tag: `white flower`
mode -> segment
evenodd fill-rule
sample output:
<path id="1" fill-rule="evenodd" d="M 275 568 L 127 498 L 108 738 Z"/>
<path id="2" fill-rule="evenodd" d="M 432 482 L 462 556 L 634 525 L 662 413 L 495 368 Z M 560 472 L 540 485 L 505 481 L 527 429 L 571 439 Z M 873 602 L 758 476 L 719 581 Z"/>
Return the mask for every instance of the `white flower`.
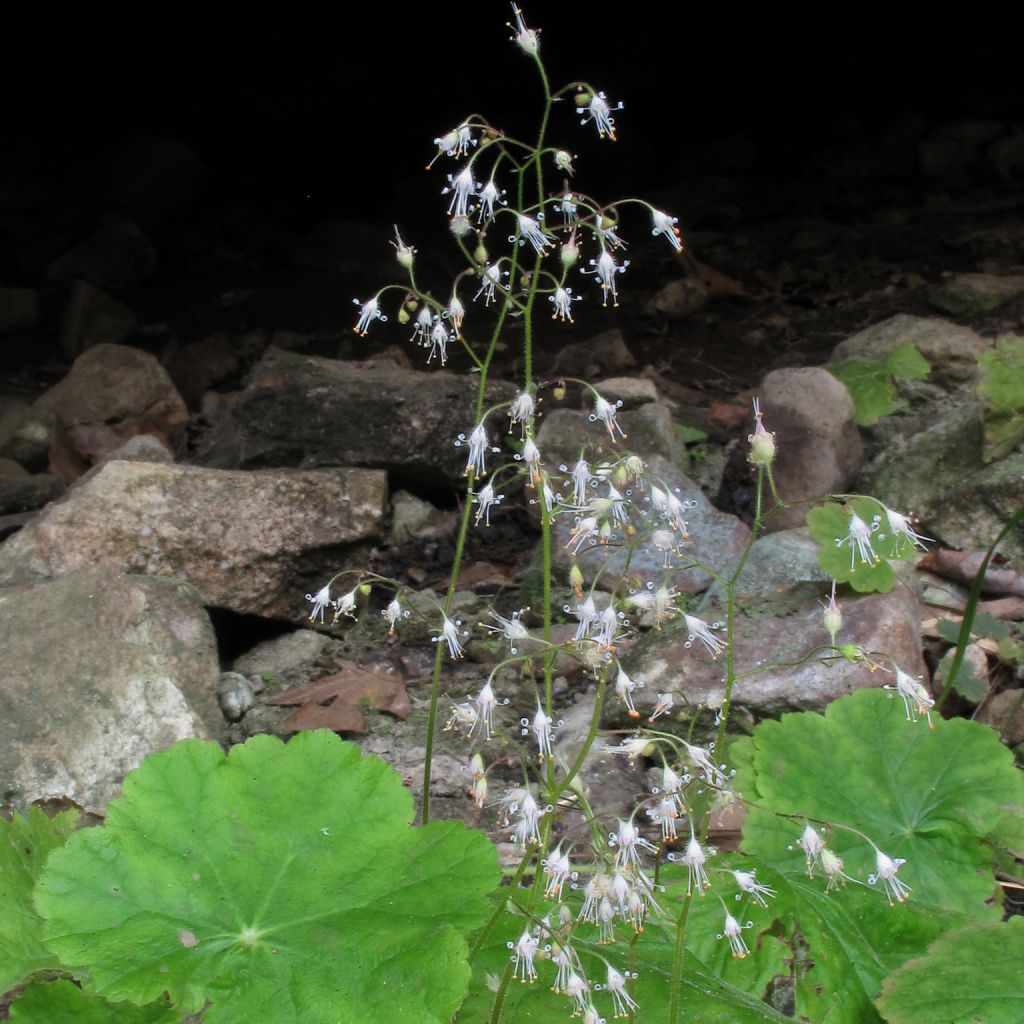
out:
<path id="1" fill-rule="evenodd" d="M 506 618 L 492 609 L 490 615 L 499 623 L 498 627 L 483 623 L 485 629 L 501 634 L 510 642 L 510 654 L 514 656 L 517 652 L 516 644 L 529 638 L 529 632 L 520 620 L 521 616 L 526 609 L 521 609 L 513 613 L 511 618 Z"/>
<path id="2" fill-rule="evenodd" d="M 449 185 L 442 189 L 442 194 L 452 193 L 452 197 L 448 210 L 449 215 L 467 217 L 469 210 L 469 198 L 474 192 L 474 184 L 471 164 L 467 164 L 463 170 L 454 175 L 448 175 Z"/>
<path id="3" fill-rule="evenodd" d="M 621 405 L 621 401 L 614 403 L 609 402 L 598 393 L 595 399 L 594 413 L 589 416 L 591 423 L 599 420 L 607 427 L 612 441 L 616 440 L 615 434 L 616 432 L 625 440 L 626 436 L 617 420 L 617 412 Z"/>
<path id="4" fill-rule="evenodd" d="M 389 625 L 388 636 L 394 636 L 396 625 L 402 615 L 402 610 L 401 605 L 397 597 L 391 600 L 382 613 Z"/>
<path id="5" fill-rule="evenodd" d="M 694 767 L 709 785 L 724 785 L 727 780 L 725 773 L 711 761 L 711 750 L 683 741 L 689 759 Z"/>
<path id="6" fill-rule="evenodd" d="M 877 522 L 871 527 L 855 513 L 852 512 L 847 537 L 836 539 L 836 546 L 839 547 L 845 544 L 849 544 L 851 553 L 850 571 L 855 570 L 855 556 L 859 555 L 862 563 L 874 564 L 880 561 L 871 544 L 871 535 L 877 528 Z"/>
<path id="7" fill-rule="evenodd" d="M 896 537 L 898 541 L 904 539 L 926 551 L 926 546 L 924 542 L 933 540 L 915 532 L 911 524 L 911 520 L 906 516 L 886 507 L 885 513 L 890 533 Z"/>
<path id="8" fill-rule="evenodd" d="M 819 857 L 821 868 L 827 880 L 826 893 L 836 890 L 848 880 L 854 881 L 843 871 L 844 861 L 826 847 L 821 850 Z"/>
<path id="9" fill-rule="evenodd" d="M 678 219 L 658 210 L 652 209 L 653 228 L 652 236 L 663 235 L 676 252 L 681 252 L 683 248 L 679 230 L 676 226 Z"/>
<path id="10" fill-rule="evenodd" d="M 887 685 L 882 688 L 886 690 L 894 690 L 903 700 L 908 721 L 916 722 L 915 708 L 918 714 L 926 717 L 930 728 L 934 728 L 930 715 L 930 711 L 935 702 L 923 685 L 916 679 L 896 667 L 896 682 L 894 686 Z"/>
<path id="11" fill-rule="evenodd" d="M 473 503 L 479 506 L 477 512 L 475 521 L 478 526 L 482 517 L 488 527 L 490 525 L 489 518 L 490 508 L 500 503 L 504 497 L 504 494 L 496 495 L 491 482 L 489 482 L 473 497 Z"/>
<path id="12" fill-rule="evenodd" d="M 667 796 L 660 799 L 648 812 L 653 821 L 661 826 L 663 841 L 673 841 L 677 839 L 677 831 L 675 823 L 679 813 L 675 800 Z"/>
<path id="13" fill-rule="evenodd" d="M 699 640 L 711 654 L 713 658 L 726 649 L 726 644 L 711 632 L 711 625 L 697 617 L 684 613 L 684 621 L 689 634 L 686 646 L 690 646 L 694 640 Z"/>
<path id="14" fill-rule="evenodd" d="M 597 537 L 599 529 L 599 524 L 597 518 L 592 516 L 578 518 L 570 531 L 570 538 L 564 547 L 576 556 L 582 548 Z"/>
<path id="15" fill-rule="evenodd" d="M 578 620 L 578 626 L 575 637 L 577 643 L 587 637 L 591 628 L 597 621 L 599 617 L 592 594 L 588 596 L 575 610 L 575 614 Z"/>
<path id="16" fill-rule="evenodd" d="M 615 274 L 624 272 L 630 263 L 627 259 L 621 266 L 617 265 L 614 259 L 606 249 L 602 248 L 602 253 L 597 261 L 590 260 L 589 265 L 595 269 L 580 272 L 595 274 L 601 286 L 603 295 L 603 305 L 606 306 L 610 293 L 614 306 L 618 306 L 617 293 L 615 283 Z"/>
<path id="17" fill-rule="evenodd" d="M 439 151 L 428 165 L 428 169 L 442 154 L 448 157 L 457 158 L 467 155 L 471 146 L 477 146 L 477 140 L 472 137 L 470 123 L 464 122 L 456 128 L 450 131 L 443 136 L 433 140 Z"/>
<path id="18" fill-rule="evenodd" d="M 656 704 L 649 718 L 649 722 L 653 723 L 657 718 L 670 712 L 674 705 L 674 695 L 670 692 L 666 692 L 657 694 Z"/>
<path id="19" fill-rule="evenodd" d="M 453 293 L 448 306 L 446 310 L 446 314 L 452 323 L 453 335 L 456 339 L 459 338 L 461 329 L 465 314 L 465 308 L 459 299 L 457 295 Z"/>
<path id="20" fill-rule="evenodd" d="M 539 215 L 537 219 L 521 214 L 517 214 L 518 228 L 518 236 L 509 236 L 509 242 L 518 241 L 520 245 L 525 241 L 530 243 L 536 253 L 543 255 L 546 251 L 547 247 L 555 244 L 555 238 L 544 233 L 539 222 L 543 215 Z"/>
<path id="21" fill-rule="evenodd" d="M 744 927 L 751 927 L 750 923 L 743 927 L 727 910 L 723 933 L 718 936 L 719 940 L 724 937 L 728 939 L 734 958 L 742 959 L 750 952 L 744 940 L 742 934 Z"/>
<path id="22" fill-rule="evenodd" d="M 639 713 L 635 707 L 632 695 L 634 689 L 643 687 L 643 682 L 634 681 L 619 664 L 615 687 L 616 693 L 624 703 L 630 717 L 639 717 Z"/>
<path id="23" fill-rule="evenodd" d="M 528 469 L 530 483 L 535 486 L 539 483 L 540 479 L 541 453 L 532 438 L 528 437 L 523 446 L 522 452 L 515 456 L 516 459 L 524 462 Z"/>
<path id="24" fill-rule="evenodd" d="M 400 265 L 407 269 L 412 267 L 416 250 L 414 247 L 406 245 L 401 238 L 396 224 L 395 227 L 395 240 L 390 243 L 396 248 L 396 258 Z"/>
<path id="25" fill-rule="evenodd" d="M 619 819 L 617 831 L 609 837 L 609 843 L 616 847 L 615 860 L 615 867 L 621 871 L 629 871 L 639 868 L 639 850 L 643 849 L 649 852 L 656 852 L 656 848 L 641 835 L 637 827 L 630 821 Z"/>
<path id="26" fill-rule="evenodd" d="M 881 881 L 885 893 L 891 906 L 894 902 L 902 902 L 908 898 L 911 888 L 897 878 L 897 871 L 906 861 L 902 858 L 892 859 L 876 848 L 876 873 L 868 876 L 868 882 L 871 886 Z"/>
<path id="27" fill-rule="evenodd" d="M 651 740 L 642 736 L 625 738 L 622 743 L 618 745 L 607 747 L 608 751 L 614 753 L 621 753 L 626 755 L 631 759 L 645 754 L 652 745 Z"/>
<path id="28" fill-rule="evenodd" d="M 512 7 L 516 25 L 510 25 L 514 32 L 513 40 L 528 56 L 536 56 L 539 49 L 539 30 L 529 29 L 525 24 L 521 10 L 514 2 Z"/>
<path id="29" fill-rule="evenodd" d="M 466 729 L 467 735 L 471 737 L 477 724 L 478 716 L 476 709 L 471 702 L 467 701 L 452 706 L 449 717 L 445 726 L 445 731 L 450 731 L 460 728 Z"/>
<path id="30" fill-rule="evenodd" d="M 539 820 L 541 816 L 541 811 L 532 795 L 526 790 L 520 809 L 520 817 L 514 826 L 512 835 L 516 845 L 522 847 L 530 843 L 540 843 Z"/>
<path id="31" fill-rule="evenodd" d="M 424 304 L 418 311 L 414 325 L 414 333 L 410 340 L 418 344 L 425 345 L 429 343 L 429 337 L 433 323 L 433 315 L 431 309 L 428 305 Z"/>
<path id="32" fill-rule="evenodd" d="M 477 722 L 480 726 L 482 739 L 486 741 L 493 737 L 493 712 L 498 703 L 489 679 L 482 688 L 476 699 Z"/>
<path id="33" fill-rule="evenodd" d="M 451 658 L 458 659 L 464 657 L 464 650 L 460 642 L 458 626 L 462 623 L 450 620 L 443 612 L 443 623 L 438 635 L 432 638 L 434 642 L 446 642 Z"/>
<path id="34" fill-rule="evenodd" d="M 672 554 L 676 552 L 677 543 L 675 534 L 668 530 L 660 529 L 654 531 L 651 535 L 651 542 L 654 548 L 664 554 L 663 567 L 667 569 L 672 567 Z"/>
<path id="35" fill-rule="evenodd" d="M 477 219 L 478 224 L 494 218 L 495 212 L 494 206 L 496 202 L 506 206 L 505 200 L 501 197 L 505 196 L 505 189 L 499 189 L 492 177 L 476 193 L 480 200 Z"/>
<path id="36" fill-rule="evenodd" d="M 362 304 L 357 298 L 353 300 L 354 304 L 361 306 L 361 312 L 354 330 L 358 334 L 364 337 L 367 333 L 370 325 L 376 318 L 386 323 L 388 317 L 380 312 L 377 296 Z"/>
<path id="37" fill-rule="evenodd" d="M 465 434 L 460 434 L 454 445 L 458 447 L 468 443 L 469 453 L 466 470 L 464 472 L 468 475 L 472 470 L 476 477 L 482 477 L 486 475 L 485 457 L 489 447 L 485 425 L 482 421 L 473 429 L 467 441 Z"/>
<path id="38" fill-rule="evenodd" d="M 591 477 L 590 465 L 581 456 L 575 464 L 572 471 L 573 489 L 573 503 L 581 508 L 587 505 L 586 491 Z"/>
<path id="39" fill-rule="evenodd" d="M 562 852 L 559 845 L 549 856 L 542 861 L 544 873 L 548 880 L 546 884 L 544 894 L 546 898 L 560 901 L 564 884 L 572 875 L 571 863 L 567 854 Z"/>
<path id="40" fill-rule="evenodd" d="M 565 993 L 575 1004 L 574 1016 L 582 1013 L 588 1010 L 588 998 L 589 984 L 574 969 L 569 975 L 565 988 Z"/>
<path id="41" fill-rule="evenodd" d="M 591 121 L 594 122 L 601 138 L 607 137 L 613 141 L 615 140 L 614 120 L 610 115 L 612 110 L 622 109 L 621 101 L 615 108 L 610 107 L 604 92 L 591 93 L 585 116 L 580 123 L 584 125 Z"/>
<path id="42" fill-rule="evenodd" d="M 626 977 L 608 963 L 606 989 L 612 996 L 615 1009 L 615 1017 L 625 1017 L 639 1009 L 638 1005 L 626 991 L 625 987 Z"/>
<path id="43" fill-rule="evenodd" d="M 574 224 L 578 219 L 578 203 L 575 196 L 571 191 L 567 190 L 562 197 L 560 202 L 555 204 L 554 208 L 563 214 L 563 226 L 567 228 Z M 574 258 L 571 262 L 575 262 Z"/>
<path id="44" fill-rule="evenodd" d="M 770 888 L 756 883 L 755 871 L 745 872 L 733 869 L 732 873 L 737 884 L 741 891 L 749 896 L 762 907 L 767 907 L 765 897 L 771 898 L 776 895 L 776 891 Z M 737 899 L 741 898 L 737 894 Z"/>
<path id="45" fill-rule="evenodd" d="M 685 853 L 679 860 L 688 867 L 688 893 L 689 895 L 695 886 L 700 896 L 710 885 L 704 866 L 709 855 L 704 851 L 692 830 L 691 837 L 687 845 Z"/>
<path id="46" fill-rule="evenodd" d="M 482 280 L 481 287 L 473 298 L 477 298 L 484 293 L 486 306 L 495 298 L 495 287 L 501 287 L 501 278 L 508 272 L 503 272 L 500 267 L 500 263 L 497 262 L 486 267 L 482 274 Z"/>
<path id="47" fill-rule="evenodd" d="M 575 173 L 572 165 L 573 155 L 564 150 L 557 150 L 554 154 L 554 161 L 557 168 L 571 176 Z"/>
<path id="48" fill-rule="evenodd" d="M 528 392 L 520 392 L 512 402 L 509 410 L 510 424 L 510 431 L 518 422 L 521 426 L 522 437 L 525 442 L 535 411 L 535 404 L 532 395 Z"/>
<path id="49" fill-rule="evenodd" d="M 535 981 L 537 976 L 534 965 L 534 956 L 539 943 L 537 938 L 531 935 L 527 928 L 516 944 L 508 943 L 508 947 L 514 950 L 514 972 L 513 977 L 518 978 L 526 984 Z"/>
<path id="50" fill-rule="evenodd" d="M 539 705 L 532 721 L 532 730 L 537 741 L 541 760 L 553 758 L 553 749 L 552 745 L 553 737 L 552 727 L 553 719 L 544 712 Z"/>
<path id="51" fill-rule="evenodd" d="M 447 347 L 450 337 L 441 317 L 436 316 L 430 336 L 430 350 L 428 356 L 428 365 L 436 355 L 440 357 L 441 366 L 446 365 L 447 355 Z"/>
<path id="52" fill-rule="evenodd" d="M 356 617 L 354 614 L 356 607 L 358 587 L 336 599 L 334 621 L 336 622 L 339 617 L 343 615 L 355 621 Z"/>
<path id="53" fill-rule="evenodd" d="M 578 296 L 574 297 L 569 289 L 558 287 L 553 295 L 549 296 L 549 300 L 553 303 L 555 312 L 552 315 L 552 319 L 560 319 L 564 321 L 574 322 L 571 313 L 571 304 Z"/>
<path id="54" fill-rule="evenodd" d="M 813 877 L 813 866 L 818 862 L 825 845 L 819 833 L 808 822 L 797 844 L 803 849 L 806 856 L 807 869 L 809 877 Z"/>
<path id="55" fill-rule="evenodd" d="M 319 622 L 324 623 L 324 612 L 326 608 L 334 606 L 330 596 L 329 584 L 325 586 L 314 595 L 306 594 L 304 598 L 314 604 L 309 616 L 309 621 L 314 621 L 319 617 Z"/>

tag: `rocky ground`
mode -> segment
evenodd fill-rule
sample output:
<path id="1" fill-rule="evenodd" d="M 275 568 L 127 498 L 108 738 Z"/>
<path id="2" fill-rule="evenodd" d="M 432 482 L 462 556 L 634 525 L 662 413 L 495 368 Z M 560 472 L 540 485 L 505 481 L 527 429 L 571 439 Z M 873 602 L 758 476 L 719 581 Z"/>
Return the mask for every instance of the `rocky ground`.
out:
<path id="1" fill-rule="evenodd" d="M 195 195 L 164 196 L 180 215 L 148 222 L 108 195 L 92 197 L 87 215 L 32 202 L 17 177 L 0 196 L 6 238 L 0 283 L 0 648 L 0 774 L 5 808 L 69 800 L 100 816 L 124 774 L 149 752 L 188 735 L 237 742 L 255 733 L 333 727 L 396 764 L 415 790 L 421 783 L 425 716 L 437 624 L 436 599 L 447 585 L 466 457 L 455 436 L 467 430 L 476 381 L 457 352 L 444 370 L 430 367 L 394 322 L 357 339 L 352 302 L 393 276 L 387 227 L 326 221 L 296 229 L 246 205 L 194 211 Z M 777 481 L 786 501 L 861 490 L 920 518 L 918 529 L 944 550 L 984 549 L 1024 500 L 1024 462 L 1019 425 L 979 392 L 980 357 L 1024 328 L 1024 135 L 1002 124 L 966 121 L 895 133 L 887 150 L 824 154 L 813 179 L 765 188 L 748 174 L 742 140 L 723 140 L 663 202 L 688 216 L 684 257 L 636 235 L 619 310 L 603 310 L 583 280 L 575 325 L 543 323 L 537 369 L 543 379 L 585 378 L 622 403 L 621 423 L 652 474 L 692 504 L 688 550 L 718 572 L 735 562 L 749 535 L 752 493 L 746 456 L 751 396 L 758 395 L 778 442 Z M 539 601 L 538 532 L 530 493 L 509 479 L 491 525 L 473 531 L 455 602 L 468 654 L 444 673 L 445 709 L 477 691 L 503 649 L 481 626 Z M 797 504 L 771 521 L 743 573 L 735 654 L 740 670 L 793 657 L 824 641 L 820 607 L 830 588 Z M 907 559 L 890 594 L 839 593 L 849 639 L 891 655 L 910 674 L 933 679 L 971 582 L 963 567 Z M 1024 613 L 1020 532 L 1003 542 L 1004 563 L 985 594 L 991 615 L 968 653 L 978 688 L 950 709 L 991 723 L 1013 747 L 1024 741 L 1020 623 Z M 649 715 L 658 693 L 673 689 L 680 700 L 667 728 L 706 727 L 721 696 L 722 667 L 678 628 L 636 617 L 621 653 L 623 665 L 646 684 L 640 706 Z M 737 729 L 791 709 L 821 709 L 835 696 L 882 681 L 862 665 L 768 670 L 737 691 Z M 911 342 L 929 365 L 925 377 L 895 380 L 894 409 L 867 426 L 829 367 L 853 358 L 879 359 Z M 310 625 L 310 596 L 343 569 L 364 569 L 400 581 L 409 614 L 389 636 L 380 593 L 361 599 L 356 621 Z M 583 436 L 602 454 L 578 388 L 544 400 L 538 443 L 552 464 L 575 461 Z M 434 768 L 434 806 L 497 831 L 495 812 L 472 807 L 464 739 L 444 733 Z M 557 751 L 570 758 L 586 731 L 595 682 L 573 658 L 559 658 Z M 644 768 L 607 755 L 600 740 L 584 777 L 610 813 L 630 803 Z M 515 669 L 496 674 L 502 725 L 514 735 L 536 706 L 532 676 Z M 198 158 L 180 143 L 140 139 L 134 167 L 174 165 L 179 184 Z M 721 609 L 711 575 L 697 571 L 678 581 L 685 608 L 713 620 Z M 510 331 L 490 387 L 494 403 L 516 394 L 518 336 Z M 580 567 L 614 584 L 617 551 L 583 550 Z M 558 523 L 559 605 L 566 602 L 570 516 Z M 661 562 L 631 563 L 631 585 L 660 582 Z M 633 724 L 620 705 L 605 713 L 608 742 Z M 448 264 L 424 257 L 422 272 L 442 280 Z M 407 229 L 418 242 L 432 230 L 427 219 Z M 516 776 L 513 753 L 493 770 Z"/>

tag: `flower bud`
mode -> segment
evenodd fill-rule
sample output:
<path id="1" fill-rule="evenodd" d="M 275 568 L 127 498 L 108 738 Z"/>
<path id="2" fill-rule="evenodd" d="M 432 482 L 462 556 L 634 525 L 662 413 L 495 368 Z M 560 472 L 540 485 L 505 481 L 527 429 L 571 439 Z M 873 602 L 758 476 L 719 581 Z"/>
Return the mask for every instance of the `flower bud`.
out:
<path id="1" fill-rule="evenodd" d="M 461 213 L 453 216 L 449 224 L 451 233 L 457 237 L 464 237 L 470 233 L 473 229 L 469 217 Z"/>
<path id="2" fill-rule="evenodd" d="M 407 325 L 411 318 L 406 306 L 404 304 L 400 309 L 397 315 L 397 320 L 400 325 Z"/>
<path id="3" fill-rule="evenodd" d="M 566 387 L 564 383 L 560 382 L 552 388 L 552 396 L 557 401 L 561 401 L 565 399 L 566 395 Z"/>
<path id="4" fill-rule="evenodd" d="M 855 644 L 847 644 L 839 646 L 839 651 L 843 658 L 852 663 L 863 663 L 866 659 L 863 649 L 859 646 Z"/>
<path id="5" fill-rule="evenodd" d="M 775 435 L 765 429 L 763 422 L 763 414 L 761 410 L 759 400 L 755 397 L 753 404 L 755 423 L 754 432 L 747 437 L 750 444 L 749 462 L 757 466 L 769 466 L 773 460 L 776 452 Z"/>
<path id="6" fill-rule="evenodd" d="M 584 579 L 581 571 L 578 566 L 574 563 L 569 572 L 569 582 L 571 587 L 577 598 L 582 598 L 582 591 Z"/>
<path id="7" fill-rule="evenodd" d="M 570 175 L 574 174 L 574 169 L 572 165 L 573 155 L 564 150 L 557 150 L 554 155 L 554 161 L 557 168 L 562 171 Z"/>
<path id="8" fill-rule="evenodd" d="M 824 607 L 823 618 L 824 626 L 830 636 L 832 645 L 835 646 L 836 636 L 842 626 L 842 615 L 835 598 L 835 581 L 833 581 L 831 593 L 828 604 Z"/>
<path id="9" fill-rule="evenodd" d="M 481 240 L 475 249 L 473 255 L 474 260 L 481 265 L 486 265 L 489 261 L 489 256 L 486 248 Z"/>
<path id="10" fill-rule="evenodd" d="M 358 592 L 361 596 L 367 596 L 371 593 L 372 587 L 371 583 L 362 583 L 356 588 Z"/>
<path id="11" fill-rule="evenodd" d="M 560 252 L 560 259 L 563 266 L 567 269 L 573 266 L 579 260 L 579 248 L 576 242 L 575 235 L 575 230 L 562 245 Z"/>
<path id="12" fill-rule="evenodd" d="M 592 96 L 590 92 L 586 90 L 582 90 L 576 94 L 575 98 L 574 98 L 576 106 L 580 108 L 584 108 L 588 106 L 592 98 Z"/>

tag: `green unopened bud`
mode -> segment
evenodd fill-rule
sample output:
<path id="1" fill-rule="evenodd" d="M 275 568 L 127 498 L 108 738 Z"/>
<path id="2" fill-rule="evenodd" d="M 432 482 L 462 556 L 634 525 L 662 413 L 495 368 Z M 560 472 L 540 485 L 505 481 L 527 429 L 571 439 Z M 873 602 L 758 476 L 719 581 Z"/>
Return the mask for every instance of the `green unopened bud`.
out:
<path id="1" fill-rule="evenodd" d="M 372 590 L 372 585 L 369 583 L 362 583 L 356 588 L 359 594 L 364 597 L 368 596 Z"/>
<path id="2" fill-rule="evenodd" d="M 407 269 L 411 269 L 414 260 L 415 248 L 411 246 L 406 245 L 401 238 L 396 224 L 395 229 L 395 240 L 391 242 L 396 251 L 396 259 L 403 268 Z"/>
<path id="3" fill-rule="evenodd" d="M 823 617 L 824 625 L 826 630 L 830 636 L 832 645 L 835 646 L 836 642 L 836 636 L 842 626 L 842 615 L 835 598 L 835 581 L 833 581 L 831 594 L 828 604 L 824 607 Z"/>
<path id="4" fill-rule="evenodd" d="M 489 254 L 482 240 L 481 240 L 475 249 L 473 255 L 474 260 L 481 265 L 486 265 L 489 261 Z"/>
<path id="5" fill-rule="evenodd" d="M 563 267 L 567 269 L 573 266 L 579 260 L 579 249 L 575 239 L 575 230 L 563 244 L 560 251 L 560 259 Z"/>
<path id="6" fill-rule="evenodd" d="M 564 150 L 557 150 L 554 155 L 554 161 L 557 168 L 562 171 L 570 175 L 574 174 L 574 169 L 572 165 L 573 155 Z"/>
<path id="7" fill-rule="evenodd" d="M 581 571 L 578 566 L 574 563 L 569 572 L 569 582 L 571 587 L 577 598 L 581 598 L 584 579 Z"/>
<path id="8" fill-rule="evenodd" d="M 866 657 L 862 648 L 855 644 L 846 644 L 839 647 L 839 651 L 843 658 L 853 663 L 861 663 L 865 661 Z"/>
<path id="9" fill-rule="evenodd" d="M 567 391 L 566 387 L 564 383 L 559 382 L 552 389 L 552 396 L 557 401 L 561 401 L 565 399 Z"/>
<path id="10" fill-rule="evenodd" d="M 586 90 L 582 90 L 575 95 L 575 103 L 578 108 L 583 108 L 588 106 L 592 98 L 592 94 Z"/>
<path id="11" fill-rule="evenodd" d="M 606 214 L 601 216 L 601 228 L 606 231 L 615 227 L 616 227 L 617 223 L 616 219 Z"/>
<path id="12" fill-rule="evenodd" d="M 751 463 L 758 466 L 769 466 L 774 459 L 776 451 L 775 435 L 764 427 L 763 420 L 763 414 L 760 408 L 759 401 L 756 397 L 753 401 L 753 407 L 755 419 L 755 428 L 753 433 L 747 436 L 751 447 L 748 458 Z"/>
<path id="13" fill-rule="evenodd" d="M 407 325 L 411 318 L 410 314 L 406 306 L 404 304 L 399 310 L 397 317 L 398 323 L 401 325 Z"/>

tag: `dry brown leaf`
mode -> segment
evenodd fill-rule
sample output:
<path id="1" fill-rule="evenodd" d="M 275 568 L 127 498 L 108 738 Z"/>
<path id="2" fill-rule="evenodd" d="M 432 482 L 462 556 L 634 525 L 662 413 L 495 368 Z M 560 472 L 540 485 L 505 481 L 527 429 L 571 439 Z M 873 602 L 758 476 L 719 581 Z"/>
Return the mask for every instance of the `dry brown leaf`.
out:
<path id="1" fill-rule="evenodd" d="M 917 568 L 925 569 L 960 583 L 970 585 L 980 569 L 985 556 L 985 551 L 955 551 L 948 549 L 941 549 L 931 552 L 919 561 Z M 1024 575 L 1011 570 L 993 568 L 991 562 L 985 574 L 982 590 L 988 593 L 1019 596 L 1024 598 Z"/>
<path id="2" fill-rule="evenodd" d="M 343 702 L 336 701 L 326 706 L 313 703 L 308 703 L 301 706 L 281 724 L 281 729 L 294 732 L 324 728 L 339 732 L 346 732 L 364 734 L 367 727 L 365 714 L 360 708 Z"/>

